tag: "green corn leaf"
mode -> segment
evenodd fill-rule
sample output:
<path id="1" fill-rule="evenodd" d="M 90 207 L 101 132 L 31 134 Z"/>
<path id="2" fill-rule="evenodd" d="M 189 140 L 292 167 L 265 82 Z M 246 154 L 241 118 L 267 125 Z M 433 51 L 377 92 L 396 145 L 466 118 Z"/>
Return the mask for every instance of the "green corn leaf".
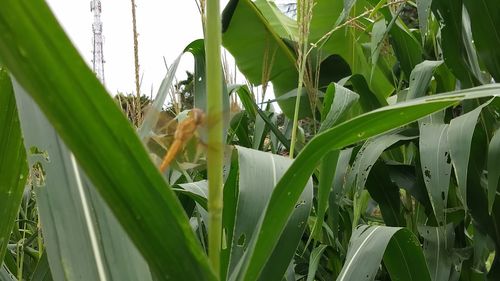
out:
<path id="1" fill-rule="evenodd" d="M 352 191 L 352 195 L 358 193 L 364 188 L 372 167 L 380 156 L 385 150 L 399 141 L 410 140 L 415 138 L 415 136 L 408 136 L 398 133 L 386 134 L 369 140 L 363 144 L 357 155 L 346 182 L 346 188 Z"/>
<path id="2" fill-rule="evenodd" d="M 465 209 L 467 209 L 467 179 L 469 160 L 473 135 L 478 119 L 483 108 L 491 102 L 486 102 L 472 111 L 451 120 L 449 125 L 448 134 L 448 140 L 450 148 L 450 154 L 458 184 L 460 200 L 461 199 Z"/>
<path id="3" fill-rule="evenodd" d="M 47 246 L 47 252 L 52 274 L 56 280 L 151 280 L 151 275 L 148 267 L 144 260 L 132 243 L 125 232 L 90 182 L 83 171 L 79 169 L 73 157 L 50 124 L 30 97 L 15 83 L 16 100 L 18 104 L 21 125 L 25 138 L 25 146 L 28 156 L 29 166 L 41 171 L 44 178 L 36 181 L 35 191 L 42 229 Z"/>
<path id="4" fill-rule="evenodd" d="M 429 197 L 438 223 L 441 225 L 445 225 L 445 211 L 447 203 L 451 172 L 451 156 L 449 155 L 448 134 L 448 124 L 434 124 L 422 123 L 420 127 L 420 138 L 419 145 L 420 151 L 421 167 Z"/>
<path id="5" fill-rule="evenodd" d="M 243 256 L 248 251 L 254 230 L 262 223 L 263 212 L 276 184 L 288 168 L 292 161 L 288 158 L 241 147 L 238 147 L 239 169 L 239 185 L 238 206 L 235 215 L 236 220 L 232 240 L 231 262 L 229 272 L 233 272 L 238 268 Z M 262 271 L 261 280 L 279 280 L 284 274 L 293 256 L 302 236 L 312 204 L 312 182 L 309 182 L 294 206 L 294 210 L 283 231 L 283 235 L 277 245 Z"/>
<path id="6" fill-rule="evenodd" d="M 215 277 L 209 266 L 208 261 L 188 223 L 187 217 L 182 211 L 182 207 L 175 195 L 169 188 L 150 159 L 138 137 L 119 109 L 71 44 L 44 1 L 38 0 L 27 2 L 9 0 L 4 2 L 0 14 L 0 57 L 23 88 L 31 95 L 78 161 L 131 239 L 145 258 L 158 280 L 173 279 L 214 280 Z M 157 215 L 161 213 L 162 219 L 158 219 Z"/>
<path id="7" fill-rule="evenodd" d="M 304 148 L 278 183 L 265 210 L 263 220 L 249 246 L 248 253 L 242 266 L 239 279 L 244 280 L 254 280 L 258 277 L 270 254 L 278 241 L 280 234 L 308 179 L 319 160 L 329 151 L 339 149 L 411 122 L 429 114 L 443 109 L 463 99 L 470 99 L 498 95 L 499 85 L 494 84 L 455 92 L 447 93 L 401 103 L 376 110 L 345 122 L 316 136 Z"/>
<path id="8" fill-rule="evenodd" d="M 288 29 L 275 17 L 265 17 L 276 14 L 271 5 L 260 2 L 258 7 L 252 0 L 230 0 L 223 12 L 222 19 L 223 29 L 222 42 L 224 47 L 232 54 L 239 69 L 252 84 L 259 85 L 264 82 L 272 81 L 276 98 L 297 87 L 298 73 L 295 66 L 296 56 L 280 36 L 280 32 Z M 293 116 L 294 108 L 294 100 L 279 100 L 280 107 L 287 116 Z M 309 101 L 305 98 L 301 105 L 301 114 L 307 114 L 310 110 Z"/>
<path id="9" fill-rule="evenodd" d="M 410 75 L 410 80 L 409 91 L 407 95 L 407 100 L 412 99 L 423 96 L 426 94 L 428 86 L 431 80 L 434 70 L 438 67 L 444 62 L 441 61 L 424 61 L 417 65 L 412 71 Z"/>
<path id="10" fill-rule="evenodd" d="M 464 84 L 463 88 L 471 87 L 479 83 L 472 73 L 469 65 L 467 61 L 467 52 L 463 37 L 463 24 L 462 20 L 463 12 L 462 0 L 437 0 L 432 2 L 431 8 L 441 25 L 441 47 L 443 51 L 444 62 L 456 77 Z"/>
<path id="11" fill-rule="evenodd" d="M 445 280 L 449 280 L 451 265 L 452 267 L 451 251 L 454 241 L 454 233 L 452 223 L 447 225 L 438 227 L 422 226 L 418 227 L 419 234 L 424 238 L 423 250 L 429 270 L 431 276 L 431 280 L 436 281 Z"/>
<path id="12" fill-rule="evenodd" d="M 495 0 L 464 0 L 465 7 L 466 7 L 470 17 L 472 30 L 474 39 L 474 44 L 478 51 L 479 56 L 495 80 L 500 80 L 500 50 L 498 47 L 500 43 L 500 7 Z"/>
<path id="13" fill-rule="evenodd" d="M 316 272 L 319 265 L 320 260 L 324 251 L 327 249 L 328 245 L 321 245 L 315 248 L 314 248 L 310 255 L 309 268 L 307 277 L 307 281 L 314 281 L 315 275 Z"/>
<path id="14" fill-rule="evenodd" d="M 0 263 L 3 261 L 9 238 L 17 216 L 21 202 L 23 192 L 28 173 L 26 158 L 17 110 L 11 81 L 6 70 L 0 66 L 0 165 L 0 219 L 0 249 Z"/>
<path id="15" fill-rule="evenodd" d="M 496 195 L 497 195 L 498 186 L 500 181 L 500 130 L 497 130 L 494 135 L 490 142 L 488 149 L 488 158 L 487 162 L 488 176 L 488 209 L 490 214 L 491 214 Z"/>
<path id="16" fill-rule="evenodd" d="M 336 281 L 358 280 L 361 281 L 370 281 L 374 279 L 382 259 L 383 258 L 392 280 L 431 280 L 426 266 L 424 257 L 417 239 L 410 231 L 404 228 L 379 226 L 374 226 L 360 225 L 352 234 L 349 248 L 344 266 Z"/>
<path id="17" fill-rule="evenodd" d="M 422 42 L 424 42 L 426 36 L 428 31 L 428 22 L 431 10 L 431 8 L 432 0 L 420 0 L 416 2 L 417 4 L 417 9 L 419 22 L 420 26 L 420 30 L 422 38 Z"/>
<path id="18" fill-rule="evenodd" d="M 366 186 L 372 198 L 379 204 L 383 219 L 387 226 L 405 226 L 405 222 L 402 214 L 399 187 L 391 181 L 387 167 L 383 162 L 376 162 L 374 165 L 367 181 Z"/>

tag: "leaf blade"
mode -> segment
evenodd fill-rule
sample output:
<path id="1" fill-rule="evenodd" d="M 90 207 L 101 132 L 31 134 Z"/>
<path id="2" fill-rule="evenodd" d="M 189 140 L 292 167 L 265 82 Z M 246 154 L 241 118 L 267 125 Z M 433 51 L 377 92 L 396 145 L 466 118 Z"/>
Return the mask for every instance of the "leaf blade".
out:
<path id="1" fill-rule="evenodd" d="M 10 235 L 16 219 L 21 201 L 25 183 L 28 175 L 28 171 L 26 163 L 26 156 L 23 144 L 18 115 L 11 82 L 7 72 L 4 68 L 0 66 L 0 125 L 0 158 L 0 216 L 2 219 L 0 221 L 0 262 L 3 261 Z"/>
<path id="2" fill-rule="evenodd" d="M 209 266 L 207 259 L 189 225 L 178 200 L 169 188 L 149 158 L 135 132 L 128 122 L 74 48 L 44 2 L 39 0 L 28 3 L 6 0 L 0 12 L 0 56 L 21 85 L 30 93 L 67 145 L 75 155 L 79 163 L 93 182 L 131 238 L 160 279 L 175 277 L 214 280 L 214 275 Z M 180 259 L 171 249 L 179 249 L 186 258 Z M 162 222 L 154 218 L 154 214 L 164 214 Z M 166 239 L 158 233 L 169 233 L 172 239 Z"/>
<path id="3" fill-rule="evenodd" d="M 496 84 L 422 98 L 379 109 L 345 122 L 316 136 L 304 148 L 287 171 L 276 187 L 266 208 L 261 228 L 256 229 L 257 237 L 250 246 L 250 251 L 240 274 L 242 280 L 252 280 L 257 278 L 267 258 L 279 237 L 280 232 L 304 187 L 316 164 L 328 151 L 338 149 L 395 128 L 447 107 L 462 99 L 469 99 L 494 95 L 498 95 L 499 85 Z"/>

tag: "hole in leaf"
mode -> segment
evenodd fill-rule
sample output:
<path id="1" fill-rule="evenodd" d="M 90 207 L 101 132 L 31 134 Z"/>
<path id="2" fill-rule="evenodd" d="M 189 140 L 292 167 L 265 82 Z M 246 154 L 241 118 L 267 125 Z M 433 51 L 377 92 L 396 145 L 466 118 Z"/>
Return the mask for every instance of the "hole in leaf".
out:
<path id="1" fill-rule="evenodd" d="M 245 243 L 246 237 L 244 233 L 243 234 L 242 233 L 238 239 L 237 244 L 238 247 L 244 247 L 245 245 Z"/>
<path id="2" fill-rule="evenodd" d="M 424 172 L 425 177 L 429 178 L 430 179 L 431 178 L 431 174 L 430 170 L 427 170 L 427 168 Z"/>
<path id="3" fill-rule="evenodd" d="M 306 204 L 305 200 L 301 200 L 303 201 L 299 201 L 295 206 L 295 208 L 297 208 L 301 206 Z"/>

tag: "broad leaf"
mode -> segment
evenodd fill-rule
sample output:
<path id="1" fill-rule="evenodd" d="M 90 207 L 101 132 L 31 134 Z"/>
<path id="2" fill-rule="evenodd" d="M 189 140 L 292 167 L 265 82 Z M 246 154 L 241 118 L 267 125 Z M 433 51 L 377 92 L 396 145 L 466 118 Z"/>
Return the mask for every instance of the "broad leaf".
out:
<path id="1" fill-rule="evenodd" d="M 335 169 L 335 173 L 333 181 L 333 187 L 330 193 L 329 200 L 329 214 L 332 218 L 332 229 L 333 233 L 332 237 L 334 240 L 337 236 L 339 231 L 339 218 L 340 216 L 339 211 L 341 203 L 340 202 L 344 195 L 345 190 L 343 188 L 345 181 L 346 176 L 348 172 L 350 159 L 354 148 L 347 148 L 340 151 L 336 165 Z"/>
<path id="2" fill-rule="evenodd" d="M 374 67 L 378 61 L 382 45 L 383 40 L 384 40 L 388 30 L 386 25 L 385 20 L 382 19 L 374 23 L 372 29 L 372 34 L 370 47 L 371 49 L 371 62 L 373 66 L 372 69 L 374 69 Z"/>
<path id="3" fill-rule="evenodd" d="M 316 195 L 317 202 L 316 219 L 313 228 L 312 233 L 309 239 L 314 237 L 318 234 L 321 229 L 327 209 L 330 196 L 334 194 L 333 184 L 336 170 L 340 155 L 340 151 L 336 150 L 335 151 L 329 152 L 321 161 L 319 169 L 320 174 L 318 190 L 317 197 Z"/>
<path id="4" fill-rule="evenodd" d="M 374 164 L 383 152 L 389 147 L 400 141 L 414 139 L 416 136 L 408 136 L 398 133 L 383 135 L 369 140 L 363 144 L 357 155 L 354 163 L 346 182 L 346 188 L 352 191 L 353 194 L 359 193 L 365 186 L 366 181 Z"/>
<path id="5" fill-rule="evenodd" d="M 467 179 L 469 160 L 473 135 L 477 122 L 483 108 L 490 103 L 486 102 L 472 111 L 451 120 L 448 129 L 448 141 L 450 148 L 450 154 L 458 184 L 459 194 L 465 209 L 467 209 Z"/>
<path id="6" fill-rule="evenodd" d="M 500 130 L 497 130 L 491 140 L 488 149 L 488 158 L 487 162 L 488 176 L 488 209 L 490 214 L 491 214 L 495 198 L 498 192 L 498 187 L 500 180 Z"/>
<path id="7" fill-rule="evenodd" d="M 234 270 L 248 248 L 254 232 L 261 222 L 262 213 L 277 183 L 291 164 L 291 159 L 242 147 L 238 147 L 239 171 L 239 187 L 238 204 L 235 216 L 235 227 L 232 242 L 230 273 Z M 302 236 L 312 204 L 312 182 L 309 182 L 297 202 L 278 243 L 262 272 L 261 280 L 279 280 L 284 274 L 293 256 Z"/>
<path id="8" fill-rule="evenodd" d="M 432 211 L 432 207 L 430 202 L 424 182 L 419 182 L 419 178 L 417 172 L 421 171 L 420 170 L 420 166 L 416 167 L 409 165 L 388 165 L 389 172 L 391 179 L 395 184 L 409 192 L 420 204 L 424 205 L 426 209 Z"/>
<path id="9" fill-rule="evenodd" d="M 418 16 L 420 27 L 420 32 L 422 36 L 422 42 L 423 42 L 428 31 L 428 21 L 431 9 L 431 6 L 432 0 L 418 0 L 417 2 L 416 0 Z"/>
<path id="10" fill-rule="evenodd" d="M 31 95 L 78 161 L 131 239 L 145 258 L 158 279 L 181 279 L 214 280 L 214 275 L 209 267 L 208 261 L 189 225 L 180 203 L 149 158 L 141 142 L 128 122 L 74 48 L 53 16 L 44 1 L 38 0 L 27 2 L 9 0 L 4 2 L 0 14 L 0 57 L 24 89 Z M 158 213 L 162 215 L 161 221 L 157 217 Z"/>
<path id="11" fill-rule="evenodd" d="M 420 138 L 419 145 L 420 151 L 421 167 L 425 183 L 428 193 L 437 221 L 441 226 L 445 224 L 445 210 L 447 206 L 448 194 L 451 172 L 451 159 L 449 153 L 449 148 L 447 136 L 448 130 L 448 125 L 444 124 L 436 124 L 422 123 L 420 127 Z"/>
<path id="12" fill-rule="evenodd" d="M 17 217 L 28 172 L 25 153 L 14 95 L 11 82 L 8 73 L 4 68 L 0 67 L 0 165 L 0 219 L 0 249 L 0 264 L 3 260 L 11 232 L 13 226 Z"/>
<path id="13" fill-rule="evenodd" d="M 452 264 L 451 252 L 454 241 L 454 233 L 452 224 L 447 224 L 449 225 L 439 227 L 419 226 L 418 230 L 420 234 L 424 239 L 423 249 L 424 253 L 432 280 L 435 281 L 448 280 L 450 276 L 450 272 Z"/>
<path id="14" fill-rule="evenodd" d="M 405 222 L 402 213 L 399 187 L 391 181 L 388 170 L 385 164 L 381 162 L 376 162 L 372 168 L 366 184 L 366 187 L 373 199 L 379 204 L 381 213 L 385 223 L 388 226 L 405 226 Z"/>
<path id="15" fill-rule="evenodd" d="M 4 264 L 0 264 L 0 280 L 5 281 L 12 281 L 16 280 L 17 281 L 11 274 L 7 269 Z"/>
<path id="16" fill-rule="evenodd" d="M 346 260 L 341 272 L 336 281 L 353 280 L 363 280 L 370 281 L 374 279 L 383 257 L 392 280 L 431 280 L 425 262 L 424 257 L 417 239 L 410 231 L 404 228 L 362 225 L 357 228 L 352 235 Z"/>
<path id="17" fill-rule="evenodd" d="M 258 0 L 254 2 L 256 6 L 263 16 L 269 23 L 272 28 L 281 38 L 290 40 L 294 41 L 298 41 L 298 31 L 297 22 L 281 12 L 274 1 Z"/>
<path id="18" fill-rule="evenodd" d="M 262 222 L 249 246 L 248 253 L 240 274 L 242 280 L 253 280 L 257 278 L 275 246 L 282 231 L 306 183 L 317 163 L 327 152 L 347 146 L 411 122 L 429 114 L 443 109 L 462 99 L 471 99 L 489 96 L 498 94 L 499 85 L 494 84 L 460 91 L 437 95 L 394 105 L 379 109 L 347 121 L 318 135 L 307 144 L 278 183 L 265 210 L 265 214 Z"/>
<path id="19" fill-rule="evenodd" d="M 369 61 L 364 54 L 362 43 L 368 43 L 369 39 L 360 39 L 363 34 L 350 26 L 338 28 L 338 24 L 337 19 L 343 20 L 343 18 L 349 14 L 343 14 L 343 11 L 348 13 L 352 6 L 356 1 L 349 0 L 350 4 L 343 6 L 341 1 L 325 0 L 316 0 L 313 9 L 308 42 L 318 47 L 318 52 L 320 52 L 322 57 L 327 57 L 331 55 L 338 55 L 347 62 L 353 75 L 359 74 L 363 76 L 368 83 L 369 89 L 376 94 L 378 99 L 384 100 L 393 92 L 394 88 L 388 79 L 382 72 L 377 65 L 372 73 Z M 370 8 L 363 1 L 356 9 Z"/>
<path id="20" fill-rule="evenodd" d="M 471 87 L 479 83 L 472 73 L 467 61 L 467 51 L 463 41 L 462 6 L 463 0 L 434 0 L 431 7 L 434 14 L 437 18 L 441 26 L 441 46 L 445 63 L 457 78 L 464 84 L 463 88 Z"/>
<path id="21" fill-rule="evenodd" d="M 307 277 L 307 281 L 314 281 L 315 279 L 315 274 L 317 270 L 319 263 L 323 253 L 329 245 L 321 245 L 315 248 L 314 248 L 310 255 L 309 268 Z"/>
<path id="22" fill-rule="evenodd" d="M 342 119 L 353 105 L 359 99 L 359 95 L 348 89 L 334 82 L 332 88 L 329 87 L 332 93 L 331 94 L 333 97 L 333 101 L 327 111 L 327 113 L 322 121 L 319 131 L 320 132 L 332 127 Z"/>
<path id="23" fill-rule="evenodd" d="M 470 17 L 474 40 L 474 44 L 478 51 L 479 56 L 495 80 L 500 81 L 500 50 L 498 47 L 500 44 L 500 7 L 495 0 L 464 0 L 464 3 Z"/>
<path id="24" fill-rule="evenodd" d="M 66 147 L 50 124 L 30 97 L 19 86 L 15 84 L 16 98 L 19 109 L 21 124 L 25 138 L 25 146 L 28 156 L 28 160 L 31 167 L 41 173 L 43 178 L 36 181 L 35 189 L 44 238 L 48 246 L 47 252 L 52 274 L 55 279 L 62 280 L 68 279 L 75 280 L 103 279 L 118 280 L 151 280 L 151 275 L 148 267 L 144 260 L 132 243 L 125 232 L 83 172 L 79 168 L 71 153 Z"/>
<path id="25" fill-rule="evenodd" d="M 272 80 L 276 96 L 279 97 L 284 94 L 297 87 L 298 75 L 295 65 L 296 61 L 296 56 L 292 50 L 280 37 L 279 31 L 286 30 L 286 26 L 282 26 L 280 22 L 276 21 L 270 22 L 263 14 L 275 14 L 275 11 L 265 11 L 261 13 L 256 4 L 249 0 L 231 0 L 227 5 L 223 12 L 222 18 L 223 26 L 223 33 L 222 38 L 223 46 L 232 54 L 239 69 L 252 84 L 259 85 Z M 287 116 L 293 116 L 294 106 L 294 99 L 279 101 L 280 107 Z M 304 113 L 310 112 L 309 107 L 309 102 L 305 98 L 301 110 Z M 269 5 L 258 5 L 263 9 L 272 7 Z"/>
<path id="26" fill-rule="evenodd" d="M 338 84 L 333 83 L 329 85 L 325 97 L 324 108 L 322 114 L 322 121 L 319 132 L 321 132 L 332 127 L 345 117 L 347 113 L 359 97 L 357 94 Z M 341 152 L 337 150 L 328 153 L 327 156 L 322 159 L 320 167 L 320 179 L 317 198 L 318 202 L 317 214 L 315 223 L 313 227 L 313 232 L 311 238 L 317 235 L 321 229 L 328 205 L 330 194 L 333 190 L 333 183 L 338 160 Z M 335 203 L 331 208 L 338 209 L 336 199 L 334 199 Z"/>
<path id="27" fill-rule="evenodd" d="M 407 100 L 416 98 L 424 96 L 427 92 L 427 88 L 431 80 L 434 70 L 442 64 L 442 61 L 424 61 L 417 65 L 412 71 L 410 75 L 410 80 L 409 91 L 407 95 Z"/>
<path id="28" fill-rule="evenodd" d="M 411 72 L 417 64 L 423 61 L 423 51 L 419 42 L 399 18 L 393 27 L 388 31 L 391 39 L 390 41 L 401 68 L 407 79 L 408 79 Z M 393 14 L 389 8 L 386 7 L 379 10 L 384 16 L 385 20 L 389 22 L 393 20 Z M 373 0 L 369 0 L 373 5 L 379 1 Z"/>
<path id="29" fill-rule="evenodd" d="M 30 281 L 52 281 L 53 279 L 51 273 L 49 264 L 46 251 L 44 252 L 38 262 L 36 266 L 35 270 L 32 275 Z"/>

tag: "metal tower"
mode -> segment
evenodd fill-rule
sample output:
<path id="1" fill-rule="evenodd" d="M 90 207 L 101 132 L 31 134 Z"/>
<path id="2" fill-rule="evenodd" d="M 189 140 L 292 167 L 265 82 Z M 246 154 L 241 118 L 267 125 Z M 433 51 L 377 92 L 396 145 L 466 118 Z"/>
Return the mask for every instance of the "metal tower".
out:
<path id="1" fill-rule="evenodd" d="M 104 64 L 105 62 L 103 52 L 103 38 L 102 27 L 103 25 L 101 19 L 101 0 L 91 0 L 90 5 L 90 11 L 93 12 L 94 17 L 94 21 L 92 25 L 93 33 L 93 57 L 92 61 L 93 65 L 93 70 L 100 81 L 104 84 L 105 81 L 104 76 Z"/>

